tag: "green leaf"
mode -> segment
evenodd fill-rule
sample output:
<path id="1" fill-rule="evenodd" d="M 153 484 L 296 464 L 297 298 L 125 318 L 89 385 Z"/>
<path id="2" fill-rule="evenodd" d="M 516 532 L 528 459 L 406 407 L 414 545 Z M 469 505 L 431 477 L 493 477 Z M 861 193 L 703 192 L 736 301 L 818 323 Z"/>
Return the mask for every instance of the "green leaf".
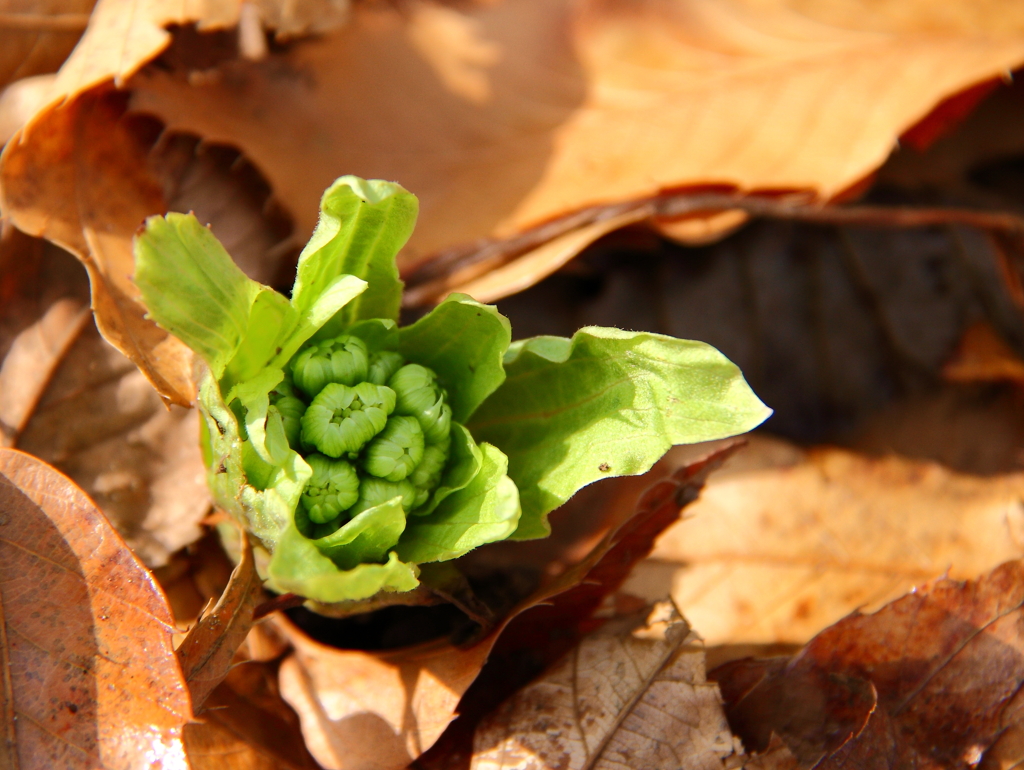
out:
<path id="1" fill-rule="evenodd" d="M 233 387 L 225 401 L 229 404 L 237 398 L 245 410 L 245 432 L 253 449 L 261 459 L 270 464 L 277 465 L 284 463 L 283 450 L 287 449 L 287 439 L 282 447 L 278 443 L 273 453 L 268 446 L 267 437 L 267 418 L 269 406 L 269 392 L 284 379 L 284 372 L 277 368 L 268 368 L 262 370 L 258 375 Z"/>
<path id="2" fill-rule="evenodd" d="M 367 291 L 337 313 L 322 332 L 325 337 L 334 336 L 357 321 L 374 318 L 398 319 L 402 288 L 394 258 L 413 232 L 418 210 L 417 199 L 397 184 L 378 180 L 366 181 L 353 176 L 345 176 L 335 181 L 322 196 L 319 221 L 311 239 L 300 255 L 291 304 L 301 313 L 306 312 L 330 283 L 344 273 L 367 281 Z"/>
<path id="3" fill-rule="evenodd" d="M 329 558 L 343 570 L 353 569 L 361 563 L 380 562 L 397 543 L 406 526 L 406 517 L 401 504 L 401 498 L 397 497 L 392 500 L 361 512 L 332 534 L 313 541 L 318 550 Z"/>
<path id="4" fill-rule="evenodd" d="M 503 359 L 511 339 L 511 329 L 508 321 L 494 306 L 481 304 L 466 295 L 452 294 L 419 321 L 399 330 L 399 350 L 408 360 L 433 369 L 448 392 L 453 421 L 465 423 L 481 403 L 502 384 L 505 378 Z"/>
<path id="5" fill-rule="evenodd" d="M 157 216 L 147 219 L 144 231 L 136 237 L 134 244 L 136 258 L 134 280 L 139 288 L 151 318 L 202 356 L 218 379 L 223 375 L 229 361 L 235 356 L 248 328 L 251 307 L 264 287 L 250 279 L 238 268 L 213 234 L 192 215 L 171 213 L 164 217 Z"/>
<path id="6" fill-rule="evenodd" d="M 237 418 L 222 398 L 220 388 L 212 373 L 208 372 L 200 379 L 199 408 L 203 419 L 201 435 L 203 454 L 207 467 L 207 478 L 214 500 L 245 526 L 267 550 L 272 551 L 282 532 L 290 525 L 302 491 L 311 475 L 311 468 L 299 454 L 289 449 L 280 463 L 270 464 L 260 459 L 250 441 L 243 441 Z M 255 470 L 256 479 L 247 479 L 246 465 Z M 267 375 L 267 381 L 273 380 L 274 375 Z"/>
<path id="7" fill-rule="evenodd" d="M 475 413 L 468 426 L 478 441 L 490 441 L 509 456 L 509 475 L 519 487 L 523 513 L 514 539 L 542 538 L 551 532 L 546 516 L 584 486 L 604 477 L 645 473 L 673 445 L 712 440 L 747 432 L 765 420 L 772 412 L 753 394 L 738 368 L 710 345 L 649 333 L 638 333 L 598 327 L 583 328 L 571 338 L 541 337 L 513 344 L 505 358 L 506 381 Z"/>
<path id="8" fill-rule="evenodd" d="M 270 288 L 261 287 L 252 304 L 245 332 L 236 353 L 228 363 L 222 378 L 222 387 L 230 388 L 237 383 L 245 383 L 261 374 L 276 352 L 294 332 L 299 320 L 298 315 L 284 296 Z"/>
<path id="9" fill-rule="evenodd" d="M 482 457 L 481 469 L 467 486 L 448 495 L 429 516 L 411 518 L 396 550 L 402 560 L 414 563 L 421 563 L 454 559 L 483 544 L 505 539 L 516 530 L 520 517 L 519 493 L 514 482 L 506 475 L 508 460 L 500 450 L 489 444 L 482 444 L 480 448 Z"/>
<path id="10" fill-rule="evenodd" d="M 415 566 L 401 562 L 393 551 L 385 564 L 362 564 L 350 570 L 340 570 L 336 564 L 318 550 L 313 541 L 305 537 L 292 524 L 282 533 L 268 566 L 268 587 L 281 593 L 291 592 L 325 604 L 369 598 L 380 591 L 410 591 L 419 585 Z"/>
<path id="11" fill-rule="evenodd" d="M 295 327 L 282 341 L 270 361 L 272 365 L 283 368 L 304 343 L 313 336 L 350 301 L 364 292 L 368 286 L 365 281 L 350 275 L 341 275 L 334 279 L 313 303 L 299 314 Z M 264 334 L 271 334 L 270 329 L 265 329 Z"/>

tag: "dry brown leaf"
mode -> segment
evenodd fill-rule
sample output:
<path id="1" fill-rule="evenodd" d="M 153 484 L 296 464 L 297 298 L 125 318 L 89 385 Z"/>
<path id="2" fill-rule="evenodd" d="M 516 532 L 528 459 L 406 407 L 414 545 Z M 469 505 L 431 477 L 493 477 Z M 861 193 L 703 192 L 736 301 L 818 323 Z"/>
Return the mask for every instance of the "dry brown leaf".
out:
<path id="1" fill-rule="evenodd" d="M 55 72 L 75 46 L 87 25 L 95 0 L 7 0 L 0 11 L 0 89 L 13 81 L 39 74 Z"/>
<path id="2" fill-rule="evenodd" d="M 968 21 L 951 30 L 865 31 L 866 21 L 844 28 L 821 24 L 791 11 L 714 0 L 692 3 L 657 0 L 637 3 L 512 0 L 457 11 L 419 2 L 404 16 L 382 5 L 357 8 L 351 24 L 330 37 L 297 46 L 258 65 L 225 63 L 219 76 L 196 80 L 150 68 L 132 81 L 134 108 L 159 115 L 168 125 L 237 146 L 264 170 L 276 194 L 289 205 L 302 233 L 312 230 L 320 191 L 339 173 L 396 179 L 422 198 L 421 218 L 406 264 L 455 245 L 505 236 L 587 206 L 638 199 L 681 186 L 718 182 L 745 190 L 797 188 L 831 199 L 884 162 L 899 134 L 925 116 L 940 100 L 982 80 L 998 76 L 1024 60 L 1024 29 L 1012 23 L 999 35 Z M 289 131 L 279 130 L 285 114 Z"/>
<path id="3" fill-rule="evenodd" d="M 143 65 L 164 50 L 170 42 L 172 36 L 163 28 L 172 24 L 182 25 L 195 22 L 202 29 L 210 30 L 233 26 L 238 20 L 240 0 L 188 0 L 184 2 L 165 2 L 161 0 L 99 0 L 80 43 L 59 71 L 53 98 L 73 97 L 90 88 L 112 80 L 119 86 Z"/>
<path id="4" fill-rule="evenodd" d="M 7 86 L 0 94 L 0 145 L 5 145 L 24 124 L 48 103 L 56 76 L 51 74 L 42 74 L 21 79 Z"/>
<path id="5" fill-rule="evenodd" d="M 454 716 L 459 699 L 479 673 L 493 645 L 493 639 L 463 651 L 444 642 L 389 654 L 375 654 L 352 650 L 341 650 L 316 643 L 287 621 L 279 618 L 276 625 L 295 646 L 295 653 L 281 664 L 280 685 L 282 696 L 299 714 L 307 747 L 320 764 L 329 770 L 398 770 L 405 767 L 436 741 Z"/>
<path id="6" fill-rule="evenodd" d="M 624 590 L 648 597 L 671 590 L 673 598 L 710 645 L 750 643 L 801 642 L 858 607 L 888 601 L 920 583 L 949 571 L 954 578 L 975 575 L 1024 551 L 1024 473 L 977 477 L 953 472 L 933 463 L 908 460 L 893 456 L 874 459 L 834 448 L 806 452 L 776 440 L 752 437 L 750 446 L 710 481 L 699 501 L 687 510 L 687 518 L 671 527 L 661 538 L 650 559 L 639 566 Z"/>
<path id="7" fill-rule="evenodd" d="M 0 172 L 0 208 L 21 231 L 50 240 L 76 255 L 87 267 L 92 288 L 92 304 L 100 329 L 106 338 L 138 365 L 161 394 L 177 405 L 190 405 L 195 394 L 189 374 L 192 355 L 186 346 L 144 318 L 144 307 L 137 300 L 138 292 L 130 280 L 134 267 L 130 238 L 148 215 L 165 212 L 165 204 L 157 182 L 148 174 L 145 166 L 148 148 L 137 129 L 122 119 L 117 96 L 95 93 L 50 109 L 31 129 L 6 145 Z"/>
<path id="8" fill-rule="evenodd" d="M 958 347 L 949 361 L 943 367 L 942 374 L 948 380 L 955 382 L 1009 381 L 1024 385 L 1024 362 L 987 322 L 977 322 L 966 329 Z"/>
<path id="9" fill-rule="evenodd" d="M 12 686 L 4 694 L 13 696 L 0 716 L 8 736 L 13 725 L 19 768 L 104 768 L 124 770 L 160 763 L 169 770 L 187 767 L 180 733 L 191 714 L 189 697 L 171 646 L 171 615 L 158 586 L 84 494 L 67 479 L 32 456 L 0 448 L 0 601 L 6 633 L 2 678 Z"/>
<path id="10" fill-rule="evenodd" d="M 199 447 L 198 414 L 177 406 L 168 410 L 136 367 L 103 339 L 91 322 L 68 349 L 15 445 L 49 463 L 68 475 L 92 497 L 141 559 L 151 566 L 163 564 L 173 552 L 197 539 L 201 534 L 199 523 L 209 510 L 210 499 Z M 6 394 L 0 390 L 0 404 L 6 403 Z"/>
<path id="11" fill-rule="evenodd" d="M 253 612 L 262 594 L 260 577 L 256 572 L 252 549 L 246 536 L 242 531 L 241 560 L 233 571 L 221 597 L 209 612 L 203 613 L 176 650 L 189 690 L 194 709 L 198 711 L 213 691 L 226 677 L 237 650 L 246 638 L 253 624 Z"/>
<path id="12" fill-rule="evenodd" d="M 588 629 L 588 620 L 607 595 L 615 591 L 635 563 L 648 552 L 658 533 L 677 517 L 679 507 L 695 499 L 707 473 L 732 451 L 731 445 L 690 462 L 644 493 L 636 508 L 617 509 L 608 534 L 576 563 L 520 602 L 483 640 L 461 649 L 443 641 L 382 653 L 342 650 L 314 641 L 281 616 L 274 622 L 295 647 L 295 653 L 282 663 L 280 675 L 281 694 L 299 715 L 308 749 L 324 768 L 351 770 L 398 770 L 430 748 L 455 718 L 457 705 L 462 714 L 454 744 L 471 738 L 475 721 L 529 679 L 521 680 L 522 666 L 508 665 L 508 658 L 528 650 L 543 657 L 545 663 L 558 659 Z M 495 678 L 476 679 L 489 655 L 495 658 Z M 475 680 L 476 695 L 464 697 Z"/>
<path id="13" fill-rule="evenodd" d="M 1018 694 L 1024 678 L 1024 643 L 1022 613 L 1024 602 L 1024 562 L 1009 562 L 975 580 L 962 582 L 941 578 L 869 615 L 854 613 L 817 636 L 790 661 L 739 661 L 712 672 L 711 677 L 721 683 L 731 724 L 749 747 L 764 748 L 772 731 L 778 733 L 805 767 L 904 767 L 943 768 L 975 766 L 1008 726 L 1020 730 Z"/>
<path id="14" fill-rule="evenodd" d="M 67 308 L 82 306 L 89 295 L 85 272 L 70 255 L 47 243 L 6 227 L 0 243 L 0 417 L 6 424 L 2 441 L 36 455 L 69 476 L 92 497 L 139 556 L 152 566 L 165 562 L 169 554 L 199 537 L 198 523 L 210 506 L 199 449 L 197 415 L 177 407 L 168 411 L 133 364 L 102 340 L 87 315 L 64 314 L 63 334 L 50 336 L 51 326 Z"/>
<path id="15" fill-rule="evenodd" d="M 723 760 L 737 753 L 716 686 L 706 681 L 703 649 L 698 637 L 668 602 L 656 606 L 646 619 L 634 617 L 611 622 L 583 639 L 565 660 L 517 694 L 482 722 L 475 735 L 472 768 L 476 770 L 579 770 L 589 768 L 725 767 Z"/>
<path id="16" fill-rule="evenodd" d="M 88 308 L 74 298 L 61 298 L 53 303 L 36 323 L 18 334 L 0 365 L 0 446 L 12 446 L 26 426 L 53 373 L 68 350 L 90 319 Z"/>
<path id="17" fill-rule="evenodd" d="M 207 701 L 207 709 L 193 722 L 185 727 L 184 740 L 192 770 L 318 770 L 318 766 L 305 748 L 295 715 L 280 698 L 274 685 L 276 674 L 275 667 L 260 664 L 247 663 L 234 669 L 226 681 L 215 689 Z"/>

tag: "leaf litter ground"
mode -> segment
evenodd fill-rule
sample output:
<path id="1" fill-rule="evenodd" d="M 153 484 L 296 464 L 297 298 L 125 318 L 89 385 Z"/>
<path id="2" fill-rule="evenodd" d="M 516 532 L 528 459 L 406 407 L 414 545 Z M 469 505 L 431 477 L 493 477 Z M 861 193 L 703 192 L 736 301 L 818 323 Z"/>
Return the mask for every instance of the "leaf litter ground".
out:
<path id="1" fill-rule="evenodd" d="M 869 597 L 877 603 L 952 566 L 956 577 L 973 578 L 1018 550 L 1019 390 L 1005 373 L 951 386 L 940 385 L 941 367 L 971 324 L 982 318 L 1012 347 L 1021 339 L 1011 284 L 985 266 L 997 265 L 989 246 L 968 229 L 911 231 L 892 235 L 766 222 L 705 251 L 680 250 L 637 234 L 604 243 L 537 290 L 538 296 L 521 295 L 505 308 L 553 334 L 601 315 L 634 328 L 683 329 L 684 336 L 727 338 L 720 345 L 745 367 L 779 413 L 772 431 L 802 442 L 841 441 L 869 456 L 780 445 L 736 457 L 732 471 L 713 481 L 704 505 L 731 494 L 728 511 L 747 510 L 752 518 L 733 524 L 738 532 L 759 524 L 775 534 L 776 515 L 751 503 L 759 498 L 789 494 L 806 506 L 789 506 L 790 525 L 807 535 L 806 546 L 780 536 L 781 552 L 769 541 L 740 556 L 798 572 L 792 583 L 805 589 L 781 597 L 735 591 L 728 602 L 739 621 L 709 611 L 695 629 L 708 633 L 726 659 L 751 645 L 801 642 Z M 280 652 L 272 631 L 261 631 L 247 640 L 249 678 L 233 674 L 211 695 L 203 733 L 186 727 L 185 739 L 194 766 L 217 767 L 219 752 L 238 752 L 251 767 L 312 762 L 298 747 L 295 716 L 278 697 L 275 663 L 260 662 L 259 646 Z M 866 746 L 882 758 L 912 757 L 941 766 L 974 765 L 989 746 L 991 730 L 973 742 L 946 742 L 947 757 L 923 756 L 914 731 L 933 718 L 907 707 L 895 715 L 871 704 L 886 702 L 888 683 L 843 672 L 838 692 L 854 713 L 825 712 L 841 724 L 839 749 L 855 759 Z M 914 190 L 909 202 L 971 203 L 1002 210 L 1014 210 L 1014 165 L 995 157 L 979 157 L 940 140 L 931 159 L 915 165 L 908 150 L 882 171 L 880 180 L 913 189 L 926 170 L 931 191 Z M 711 531 L 690 534 L 683 528 L 701 524 L 715 530 L 714 514 L 703 512 L 664 540 L 645 568 L 660 573 L 662 588 L 674 588 L 688 618 L 701 610 L 691 591 L 705 551 L 689 541 L 715 536 Z M 518 595 L 574 563 L 599 537 L 603 524 L 570 524 L 578 537 L 535 546 L 535 562 L 496 550 L 486 556 L 495 565 L 519 565 Z M 855 525 L 864 509 L 879 522 L 894 508 L 900 510 L 887 541 L 908 544 L 916 559 L 909 572 L 898 554 L 866 571 L 875 582 L 853 580 L 853 595 L 832 584 L 836 564 L 856 570 L 862 564 L 853 547 L 878 555 Z M 62 355 L 61 328 L 76 341 L 74 307 L 64 304 L 46 321 L 42 311 L 18 332 L 40 322 L 24 341 L 41 340 L 41 366 L 59 366 L 53 379 L 35 372 L 36 389 L 57 386 Z M 753 767 L 807 760 L 806 746 L 824 745 L 822 732 L 778 729 L 782 742 L 749 737 L 732 718 L 748 750 L 766 750 L 766 755 L 746 760 Z M 999 722 L 1004 737 L 982 761 L 1014 764 L 1015 700 L 1006 707 L 985 706 L 988 723 Z M 990 576 L 968 585 L 937 584 L 924 596 L 971 593 L 973 607 L 986 586 L 998 595 L 1005 586 Z M 707 584 L 760 588 L 778 578 L 749 573 L 733 579 L 712 575 Z M 850 532 L 837 539 L 820 511 L 849 510 Z M 185 621 L 195 617 L 205 598 L 217 596 L 227 574 L 194 593 Z M 832 632 L 869 648 L 872 628 L 840 626 Z M 798 721 L 811 697 L 826 697 L 804 682 L 793 704 Z M 32 416 L 47 403 L 45 392 L 37 402 L 24 397 L 10 413 Z M 269 741 L 251 726 L 258 723 L 292 736 L 293 744 Z M 533 660 L 506 691 L 513 691 L 550 660 Z M 632 504 L 607 489 L 608 507 L 631 511 Z M 1001 153 L 1020 153 L 1013 139 L 999 138 Z M 56 431 L 38 443 L 42 453 L 61 438 Z M 914 506 L 931 511 L 933 499 L 941 516 L 913 515 Z M 239 221 L 272 230 L 261 215 Z M 622 610 L 631 600 L 616 594 L 610 606 Z M 871 457 L 895 450 L 907 456 L 904 460 Z M 824 664 L 845 672 L 853 663 L 829 660 Z M 129 424 L 143 424 L 146 416 L 131 412 Z M 182 584 L 203 573 L 189 567 Z M 564 615 L 555 615 L 555 626 L 572 625 Z M 978 645 L 989 648 L 985 630 L 978 632 Z M 874 33 L 894 30 L 862 21 Z M 253 264 L 266 270 L 267 258 L 256 256 Z M 711 635 L 715 617 L 724 617 L 720 629 Z M 193 554 L 215 562 L 209 550 Z M 887 624 L 898 610 L 884 610 Z M 823 762 L 842 760 L 825 752 Z M 140 531 L 159 532 L 150 522 Z"/>

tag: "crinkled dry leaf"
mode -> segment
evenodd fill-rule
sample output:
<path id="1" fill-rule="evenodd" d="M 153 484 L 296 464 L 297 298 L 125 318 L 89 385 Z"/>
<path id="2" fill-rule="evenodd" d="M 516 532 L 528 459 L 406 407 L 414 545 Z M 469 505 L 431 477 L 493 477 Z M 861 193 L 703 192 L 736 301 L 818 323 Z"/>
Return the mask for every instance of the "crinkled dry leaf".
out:
<path id="1" fill-rule="evenodd" d="M 148 215 L 165 211 L 165 203 L 157 182 L 146 170 L 147 145 L 137 128 L 122 118 L 117 95 L 92 93 L 67 104 L 51 107 L 30 130 L 9 143 L 4 151 L 0 173 L 0 207 L 20 231 L 48 239 L 76 255 L 87 267 L 92 288 L 92 304 L 101 333 L 144 371 L 159 392 L 175 404 L 190 405 L 195 391 L 189 375 L 192 355 L 186 346 L 146 319 L 130 277 L 134 268 L 130 238 Z"/>
<path id="2" fill-rule="evenodd" d="M 7 637 L 1 638 L 4 688 L 0 716 L 7 734 L 14 733 L 19 768 L 103 768 L 128 770 L 157 763 L 170 770 L 187 768 L 181 737 L 182 726 L 191 718 L 189 697 L 171 646 L 171 617 L 165 600 L 152 578 L 84 494 L 67 479 L 32 456 L 0 448 L 0 610 Z"/>
<path id="3" fill-rule="evenodd" d="M 212 691 L 220 684 L 227 675 L 236 651 L 246 638 L 253 624 L 253 612 L 262 594 L 260 577 L 256 572 L 252 549 L 244 532 L 241 532 L 242 543 L 240 548 L 241 560 L 235 568 L 220 598 L 210 611 L 203 614 L 181 642 L 176 651 L 189 689 L 194 709 L 198 711 Z"/>
<path id="4" fill-rule="evenodd" d="M 710 481 L 699 501 L 687 510 L 687 518 L 664 532 L 649 561 L 642 563 L 624 590 L 648 597 L 671 589 L 674 599 L 709 644 L 801 642 L 858 607 L 889 601 L 921 582 L 949 572 L 954 578 L 975 575 L 1024 551 L 1024 474 L 1014 473 L 982 477 L 956 473 L 935 464 L 896 457 L 870 458 L 837 449 L 801 450 L 778 441 L 753 437 L 750 446 Z"/>
<path id="5" fill-rule="evenodd" d="M 306 746 L 321 765 L 329 770 L 400 770 L 435 742 L 453 718 L 457 704 L 485 662 L 493 644 L 493 638 L 463 651 L 446 643 L 382 654 L 338 649 L 319 644 L 286 621 L 278 619 L 278 626 L 295 646 L 295 652 L 282 663 L 280 671 L 281 694 L 300 716 Z"/>
<path id="6" fill-rule="evenodd" d="M 277 624 L 297 649 L 281 666 L 280 691 L 300 716 L 307 746 L 323 768 L 351 770 L 399 770 L 433 745 L 459 711 L 468 715 L 459 721 L 456 744 L 471 738 L 475 721 L 525 682 L 537 671 L 507 662 L 525 650 L 540 656 L 542 665 L 552 662 L 570 649 L 581 634 L 588 632 L 587 621 L 605 597 L 617 588 L 635 563 L 649 551 L 658 533 L 676 518 L 680 507 L 695 499 L 707 473 L 731 452 L 731 446 L 677 470 L 673 478 L 648 489 L 635 511 L 622 510 L 609 533 L 576 565 L 567 569 L 519 604 L 482 640 L 461 650 L 443 641 L 379 654 L 328 647 L 312 640 L 287 621 L 279 618 Z M 497 680 L 476 678 L 490 655 Z M 463 698 L 476 679 L 476 695 Z"/>
<path id="7" fill-rule="evenodd" d="M 636 618 L 611 622 L 585 638 L 560 664 L 517 694 L 481 723 L 474 738 L 473 770 L 544 770 L 578 770 L 590 768 L 724 767 L 723 760 L 737 753 L 716 686 L 705 679 L 703 645 L 669 602 L 656 606 L 646 621 Z"/>
<path id="8" fill-rule="evenodd" d="M 404 16 L 382 4 L 357 8 L 349 25 L 330 37 L 300 45 L 259 65 L 227 63 L 219 76 L 196 81 L 152 68 L 133 80 L 135 108 L 161 116 L 169 125 L 239 147 L 263 169 L 280 199 L 287 202 L 302 231 L 312 230 L 319 192 L 340 172 L 400 180 L 421 198 L 421 220 L 406 258 L 413 260 L 485 237 L 503 237 L 588 206 L 646 198 L 667 189 L 714 183 L 747 190 L 797 188 L 831 199 L 883 163 L 897 137 L 944 98 L 978 82 L 998 76 L 1024 60 L 1024 34 L 1018 24 L 999 36 L 968 20 L 947 31 L 866 32 L 862 21 L 845 28 L 820 24 L 796 12 L 740 3 L 653 0 L 637 3 L 518 0 L 472 7 L 463 12 L 415 2 Z M 287 115 L 288 131 L 280 130 L 280 115 Z"/>
<path id="9" fill-rule="evenodd" d="M 1008 726 L 1019 730 L 1018 692 L 1024 679 L 1024 561 L 1008 562 L 976 580 L 961 582 L 944 578 L 903 597 L 871 615 L 852 614 L 817 636 L 791 661 L 737 661 L 710 674 L 721 683 L 730 722 L 749 748 L 765 747 L 771 730 L 779 734 L 805 766 L 828 767 L 975 767 Z M 856 698 L 834 696 L 841 690 L 860 693 Z"/>
<path id="10" fill-rule="evenodd" d="M 56 76 L 51 74 L 42 74 L 21 79 L 12 83 L 0 92 L 0 145 L 6 144 L 22 126 L 48 103 Z"/>
<path id="11" fill-rule="evenodd" d="M 146 318 L 131 277 L 134 267 L 131 238 L 148 215 L 171 210 L 194 211 L 203 221 L 211 224 L 245 271 L 258 280 L 273 283 L 281 260 L 287 256 L 291 224 L 269 198 L 269 190 L 257 171 L 234 151 L 221 147 L 200 146 L 196 137 L 164 135 L 154 144 L 154 127 L 146 121 L 123 118 L 118 96 L 90 94 L 67 106 L 44 112 L 29 134 L 7 148 L 7 168 L 13 172 L 2 179 L 5 210 L 18 227 L 68 247 L 87 267 L 92 285 L 92 304 L 102 334 L 138 365 L 160 393 L 173 403 L 187 405 L 192 397 L 191 351 Z M 57 212 L 48 216 L 45 209 L 55 198 L 64 201 Z"/>

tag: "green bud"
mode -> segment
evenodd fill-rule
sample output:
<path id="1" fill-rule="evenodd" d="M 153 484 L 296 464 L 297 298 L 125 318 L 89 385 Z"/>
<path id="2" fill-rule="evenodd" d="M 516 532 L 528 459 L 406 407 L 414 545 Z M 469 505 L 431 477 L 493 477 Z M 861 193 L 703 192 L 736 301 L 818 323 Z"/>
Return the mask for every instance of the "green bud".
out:
<path id="1" fill-rule="evenodd" d="M 301 351 L 294 359 L 291 367 L 294 383 L 311 398 L 317 396 L 325 386 L 331 383 L 353 386 L 365 380 L 367 375 L 369 354 L 365 343 L 357 337 L 343 335 L 333 339 L 312 344 Z"/>
<path id="2" fill-rule="evenodd" d="M 388 381 L 388 386 L 396 392 L 396 413 L 411 416 L 416 416 L 429 409 L 437 402 L 441 395 L 434 372 L 427 368 L 416 364 L 407 364 L 399 369 Z"/>
<path id="3" fill-rule="evenodd" d="M 416 498 L 416 488 L 407 480 L 393 482 L 371 476 L 367 476 L 360 481 L 358 500 L 349 512 L 352 517 L 363 511 L 386 502 L 396 497 L 402 497 L 401 505 L 404 511 L 408 512 L 414 506 Z"/>
<path id="4" fill-rule="evenodd" d="M 442 396 L 429 408 L 416 416 L 424 433 L 426 444 L 437 444 L 449 439 L 452 413 L 450 408 Z"/>
<path id="5" fill-rule="evenodd" d="M 327 456 L 337 458 L 344 454 L 357 452 L 371 439 L 385 428 L 388 416 L 394 410 L 396 398 L 394 391 L 387 387 L 364 382 L 352 387 L 330 382 L 316 397 L 301 419 L 301 439 L 304 444 L 314 447 Z"/>
<path id="6" fill-rule="evenodd" d="M 370 356 L 369 363 L 367 381 L 380 385 L 386 385 L 388 381 L 404 363 L 404 359 L 399 353 L 392 351 L 381 351 Z"/>
<path id="7" fill-rule="evenodd" d="M 358 501 L 360 489 L 359 479 L 355 469 L 348 461 L 332 459 L 316 453 L 309 455 L 306 459 L 313 471 L 312 476 L 301 496 L 300 503 L 312 523 L 324 524 L 338 517 Z"/>
<path id="8" fill-rule="evenodd" d="M 425 446 L 421 461 L 408 477 L 409 481 L 419 490 L 430 492 L 439 484 L 441 477 L 448 460 L 449 455 L 450 439 L 438 444 Z"/>
<path id="9" fill-rule="evenodd" d="M 406 478 L 421 461 L 424 451 L 424 435 L 419 423 L 415 418 L 406 416 L 392 416 L 388 421 L 385 429 L 368 444 L 363 456 L 363 468 L 372 475 L 396 482 Z"/>
<path id="10" fill-rule="evenodd" d="M 301 430 L 301 420 L 306 410 L 306 405 L 300 399 L 290 396 L 276 396 L 272 391 L 270 411 L 276 410 L 281 415 L 286 437 L 292 449 L 298 449 Z"/>

